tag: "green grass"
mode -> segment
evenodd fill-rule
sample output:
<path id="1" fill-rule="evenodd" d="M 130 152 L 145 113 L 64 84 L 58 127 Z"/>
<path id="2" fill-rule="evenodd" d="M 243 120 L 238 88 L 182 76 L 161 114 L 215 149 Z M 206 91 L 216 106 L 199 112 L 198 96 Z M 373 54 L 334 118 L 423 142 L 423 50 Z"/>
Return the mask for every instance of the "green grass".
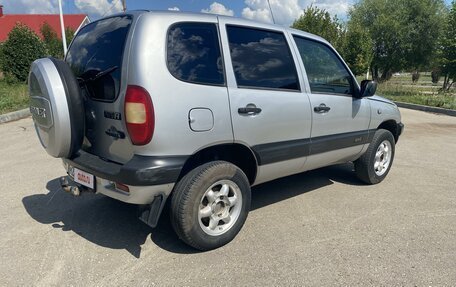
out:
<path id="1" fill-rule="evenodd" d="M 418 83 L 412 83 L 411 74 L 402 74 L 399 76 L 393 76 L 389 81 L 379 84 L 376 94 L 385 97 L 394 101 L 437 107 L 456 110 L 456 89 L 454 88 L 449 92 L 441 93 L 442 81 L 436 84 L 432 83 L 430 73 L 421 73 Z M 359 83 L 365 78 L 362 77 L 357 77 Z"/>
<path id="2" fill-rule="evenodd" d="M 377 92 L 378 95 L 383 96 L 394 101 L 397 101 L 415 104 L 451 109 L 456 109 L 456 93 L 454 90 L 444 93 L 440 91 L 439 92 L 441 85 L 433 87 L 434 86 L 423 85 L 420 78 L 419 82 L 412 85 L 411 80 L 407 83 L 399 82 L 392 80 L 379 84 Z"/>
<path id="3" fill-rule="evenodd" d="M 410 95 L 397 94 L 399 95 L 389 94 L 385 94 L 381 96 L 383 96 L 394 101 L 423 105 L 443 108 L 456 110 L 456 96 L 451 94 L 433 95 L 422 95 L 418 94 Z"/>
<path id="4" fill-rule="evenodd" d="M 0 114 L 4 114 L 10 112 L 22 109 L 27 108 L 29 101 L 27 86 L 28 85 L 20 83 L 14 84 L 9 84 L 2 80 L 0 80 Z"/>

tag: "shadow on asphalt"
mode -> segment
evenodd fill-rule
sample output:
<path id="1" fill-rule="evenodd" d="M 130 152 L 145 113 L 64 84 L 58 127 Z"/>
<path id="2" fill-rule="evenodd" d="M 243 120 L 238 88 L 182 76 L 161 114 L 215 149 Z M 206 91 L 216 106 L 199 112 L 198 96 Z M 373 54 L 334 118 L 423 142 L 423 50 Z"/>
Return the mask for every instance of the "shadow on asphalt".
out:
<path id="1" fill-rule="evenodd" d="M 24 197 L 22 201 L 26 210 L 32 218 L 41 223 L 50 225 L 54 228 L 64 231 L 72 231 L 91 242 L 104 247 L 115 249 L 125 249 L 136 258 L 140 258 L 141 248 L 149 236 L 156 245 L 165 250 L 175 253 L 182 253 L 186 254 L 199 252 L 180 241 L 173 231 L 169 219 L 169 215 L 165 210 L 156 229 L 152 229 L 137 219 L 137 210 L 135 205 L 128 204 L 100 195 L 85 193 L 76 198 L 62 191 L 58 178 L 48 182 L 46 187 L 50 192 L 46 194 L 38 194 Z M 280 179 L 267 183 L 252 188 L 252 203 L 251 210 L 256 210 L 274 203 L 307 193 L 337 182 L 352 185 L 362 185 L 354 173 L 352 164 L 345 164 L 325 168 Z"/>
<path id="2" fill-rule="evenodd" d="M 255 210 L 302 194 L 330 185 L 337 182 L 349 185 L 364 185 L 356 176 L 354 172 L 353 164 L 347 163 L 348 164 L 337 165 L 323 168 L 282 178 L 256 186 L 252 188 L 252 195 L 251 210 Z"/>

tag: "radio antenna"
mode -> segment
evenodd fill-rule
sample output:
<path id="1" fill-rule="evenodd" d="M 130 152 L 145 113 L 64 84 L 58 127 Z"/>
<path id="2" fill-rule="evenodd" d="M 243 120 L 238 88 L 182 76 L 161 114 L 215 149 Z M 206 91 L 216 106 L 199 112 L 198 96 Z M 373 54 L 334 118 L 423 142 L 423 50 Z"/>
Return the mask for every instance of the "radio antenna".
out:
<path id="1" fill-rule="evenodd" d="M 275 21 L 273 12 L 270 4 L 269 0 L 267 0 L 267 1 L 269 8 L 272 19 L 274 24 L 276 24 Z"/>

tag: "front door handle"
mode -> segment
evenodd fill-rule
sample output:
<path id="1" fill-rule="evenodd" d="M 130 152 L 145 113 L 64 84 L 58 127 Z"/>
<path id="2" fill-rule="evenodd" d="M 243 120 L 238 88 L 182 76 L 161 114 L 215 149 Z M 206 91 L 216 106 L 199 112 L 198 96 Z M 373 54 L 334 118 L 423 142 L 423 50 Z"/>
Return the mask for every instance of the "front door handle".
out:
<path id="1" fill-rule="evenodd" d="M 242 115 L 256 115 L 260 113 L 261 113 L 262 109 L 257 107 L 253 104 L 249 104 L 245 107 L 238 108 L 238 113 Z"/>
<path id="2" fill-rule="evenodd" d="M 314 107 L 314 111 L 318 113 L 323 113 L 330 112 L 328 111 L 332 108 L 326 106 L 326 105 L 322 103 L 318 106 Z"/>

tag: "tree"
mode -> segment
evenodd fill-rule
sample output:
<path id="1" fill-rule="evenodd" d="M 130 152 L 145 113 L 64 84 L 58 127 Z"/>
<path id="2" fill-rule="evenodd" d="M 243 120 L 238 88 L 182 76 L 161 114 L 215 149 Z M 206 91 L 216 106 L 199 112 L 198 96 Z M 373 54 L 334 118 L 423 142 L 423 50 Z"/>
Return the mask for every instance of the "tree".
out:
<path id="1" fill-rule="evenodd" d="M 360 0 L 349 12 L 349 25 L 352 21 L 365 28 L 372 41 L 373 49 L 372 65 L 373 73 L 372 73 L 374 80 L 379 80 L 379 70 L 385 71 L 384 79 L 388 73 L 392 73 L 391 71 L 400 69 L 403 56 L 401 53 L 400 44 L 402 38 L 399 35 L 400 25 L 393 12 L 392 5 L 388 5 L 389 0 Z"/>
<path id="2" fill-rule="evenodd" d="M 12 77 L 17 80 L 21 81 L 25 81 L 27 78 L 30 66 L 33 61 L 39 58 L 43 57 L 47 54 L 45 46 L 36 34 L 25 25 L 19 23 L 18 22 L 8 35 L 8 39 L 3 43 L 1 51 L 1 67 L 6 77 Z"/>
<path id="3" fill-rule="evenodd" d="M 428 65 L 437 46 L 437 41 L 441 23 L 445 8 L 443 0 L 360 0 L 349 12 L 350 21 L 354 21 L 367 30 L 372 40 L 373 48 L 373 58 L 372 62 L 374 79 L 382 81 L 387 80 L 392 76 L 393 72 L 399 71 L 405 69 L 416 71 Z"/>
<path id="4" fill-rule="evenodd" d="M 332 17 L 326 10 L 317 7 L 311 6 L 305 9 L 303 14 L 292 24 L 292 28 L 293 28 L 308 32 L 322 37 L 332 44 L 337 50 L 343 47 L 344 38 L 345 30 L 343 26 L 337 17 L 337 16 Z"/>
<path id="5" fill-rule="evenodd" d="M 373 46 L 372 41 L 369 34 L 367 30 L 362 27 L 354 21 L 350 21 L 347 26 L 347 32 L 346 32 L 344 45 L 341 51 L 344 59 L 352 71 L 356 75 L 360 75 L 367 72 L 370 67 L 373 57 Z"/>
<path id="6" fill-rule="evenodd" d="M 310 5 L 304 12 L 293 24 L 292 27 L 298 29 L 318 35 L 324 38 L 334 46 L 343 57 L 351 69 L 353 73 L 358 75 L 367 71 L 372 60 L 372 42 L 366 29 L 363 29 L 357 22 L 353 21 L 347 25 L 347 30 L 336 16 L 331 17 L 328 11 Z"/>
<path id="7" fill-rule="evenodd" d="M 406 42 L 405 49 L 406 47 L 405 59 L 407 68 L 412 71 L 412 80 L 414 74 L 418 74 L 415 77 L 419 78 L 419 70 L 428 68 L 435 53 L 438 43 L 439 36 L 442 30 L 440 25 L 444 22 L 445 8 L 443 1 L 431 0 L 406 0 L 405 4 L 407 8 L 402 19 L 408 24 L 405 37 Z"/>
<path id="8" fill-rule="evenodd" d="M 441 71 L 444 77 L 443 90 L 449 90 L 456 80 L 456 1 L 453 1 L 451 5 L 451 9 L 445 22 L 444 31 L 442 34 L 440 49 L 440 53 Z"/>

